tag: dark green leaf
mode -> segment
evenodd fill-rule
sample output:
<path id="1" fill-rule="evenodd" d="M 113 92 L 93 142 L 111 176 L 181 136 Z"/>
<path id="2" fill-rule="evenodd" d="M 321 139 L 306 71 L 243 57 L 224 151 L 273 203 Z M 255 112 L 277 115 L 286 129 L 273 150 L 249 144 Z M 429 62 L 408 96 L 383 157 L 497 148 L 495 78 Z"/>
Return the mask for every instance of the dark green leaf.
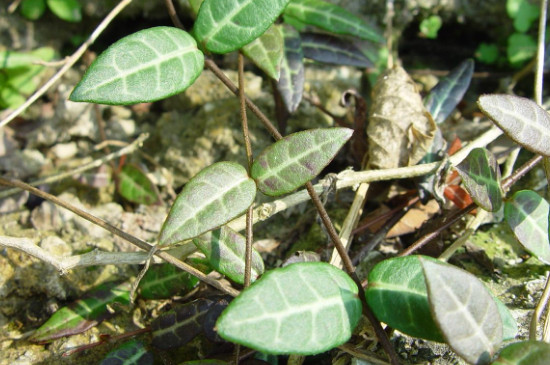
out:
<path id="1" fill-rule="evenodd" d="M 290 192 L 303 185 L 319 174 L 329 163 L 340 149 L 352 135 L 353 130 L 346 128 L 324 128 L 303 131 L 292 134 L 278 141 L 267 148 L 255 159 L 251 169 L 251 175 L 256 181 L 260 191 L 267 195 L 276 196 Z"/>
<path id="2" fill-rule="evenodd" d="M 81 333 L 94 326 L 110 314 L 107 306 L 113 303 L 129 304 L 129 283 L 115 284 L 117 283 L 108 283 L 99 286 L 83 298 L 73 303 L 72 305 L 64 307 L 55 312 L 43 325 L 34 332 L 30 339 L 33 342 L 48 342 L 54 339 L 79 333 Z"/>
<path id="3" fill-rule="evenodd" d="M 109 104 L 129 104 L 154 101 L 168 97 L 184 90 L 193 83 L 202 71 L 204 62 L 204 55 L 197 49 L 195 40 L 187 33 L 177 28 L 163 26 L 146 29 L 132 34 L 116 42 L 97 57 L 70 96 L 70 100 Z"/>
<path id="4" fill-rule="evenodd" d="M 445 121 L 460 101 L 470 84 L 474 69 L 474 63 L 472 59 L 467 59 L 454 69 L 433 88 L 424 100 L 425 107 L 432 115 L 433 119 L 439 124 Z"/>
<path id="5" fill-rule="evenodd" d="M 180 364 L 181 365 L 229 365 L 232 363 L 215 359 L 205 359 L 203 360 L 199 360 L 187 361 Z"/>
<path id="6" fill-rule="evenodd" d="M 276 354 L 314 354 L 326 351 L 347 341 L 350 337 L 361 315 L 361 303 L 357 296 L 357 286 L 348 275 L 330 264 L 309 262 L 290 265 L 284 268 L 269 271 L 232 301 L 217 322 L 218 333 L 224 338 L 262 352 Z"/>
<path id="7" fill-rule="evenodd" d="M 283 55 L 283 39 L 281 27 L 282 26 L 273 24 L 266 32 L 256 39 L 242 48 L 242 52 L 270 77 L 276 80 L 279 80 L 280 66 Z"/>
<path id="8" fill-rule="evenodd" d="M 243 213 L 253 203 L 256 193 L 256 187 L 254 181 L 249 177 L 243 166 L 233 162 L 218 162 L 202 170 L 187 183 L 173 204 L 161 230 L 159 240 L 159 245 L 170 245 L 188 239 L 196 237 L 210 230 L 217 228 Z"/>
<path id="9" fill-rule="evenodd" d="M 312 59 L 316 61 L 333 64 L 354 66 L 361 67 L 371 67 L 375 65 L 366 57 L 364 53 L 351 42 L 330 35 L 317 33 L 300 33 L 301 45 L 304 57 Z"/>
<path id="10" fill-rule="evenodd" d="M 152 345 L 160 349 L 171 349 L 183 346 L 203 331 L 204 317 L 215 302 L 208 299 L 198 299 L 189 303 L 177 306 L 167 312 L 162 314 L 151 323 L 152 335 Z"/>
<path id="11" fill-rule="evenodd" d="M 20 7 L 21 14 L 26 18 L 30 20 L 36 20 L 42 16 L 46 8 L 45 0 L 22 0 Z"/>
<path id="12" fill-rule="evenodd" d="M 419 25 L 420 31 L 426 38 L 432 39 L 436 39 L 438 32 L 442 25 L 442 18 L 437 15 L 432 15 L 427 18 L 423 19 Z"/>
<path id="13" fill-rule="evenodd" d="M 227 307 L 233 298 L 231 296 L 225 295 L 226 296 L 211 297 L 215 302 L 210 308 L 206 314 L 203 321 L 203 331 L 206 338 L 213 342 L 227 342 L 222 338 L 220 337 L 215 326 L 217 321 L 221 314 Z"/>
<path id="14" fill-rule="evenodd" d="M 377 264 L 370 272 L 368 278 L 368 286 L 366 292 L 366 296 L 369 306 L 379 320 L 400 331 L 411 336 L 439 342 L 444 342 L 442 335 L 432 317 L 427 296 L 427 292 L 421 264 L 418 256 L 406 256 L 385 260 Z"/>
<path id="15" fill-rule="evenodd" d="M 508 60 L 512 65 L 517 66 L 524 62 L 529 60 L 535 56 L 537 49 L 537 45 L 535 39 L 531 36 L 526 34 L 520 33 L 514 33 L 508 37 L 507 44 L 507 56 Z"/>
<path id="16" fill-rule="evenodd" d="M 368 24 L 352 13 L 336 5 L 324 1 L 316 0 L 292 0 L 286 8 L 284 12 L 285 16 L 294 18 L 304 23 L 314 25 L 332 33 L 356 36 L 360 38 L 381 43 L 385 41 L 379 30 Z"/>
<path id="17" fill-rule="evenodd" d="M 81 5 L 77 0 L 46 0 L 49 9 L 57 16 L 61 19 L 66 21 L 73 22 L 78 22 L 82 20 Z"/>
<path id="18" fill-rule="evenodd" d="M 538 6 L 530 3 L 528 0 L 508 0 L 506 3 L 507 11 L 509 16 L 514 19 L 514 28 L 519 32 L 523 33 L 527 32 L 530 28 L 532 24 L 539 16 L 540 11 Z"/>
<path id="19" fill-rule="evenodd" d="M 235 282 L 242 284 L 244 283 L 246 241 L 245 237 L 229 228 L 224 226 L 220 229 L 210 232 L 197 238 L 193 239 L 193 243 L 203 252 L 209 261 L 213 269 L 225 275 Z M 264 272 L 264 264 L 261 256 L 254 248 L 252 254 L 251 277 L 251 282 Z"/>
<path id="20" fill-rule="evenodd" d="M 548 238 L 549 230 L 549 224 L 548 220 L 549 214 L 549 206 L 548 202 L 535 192 L 530 190 L 523 190 L 515 193 L 511 199 L 505 203 L 504 213 L 505 218 L 518 240 L 524 247 L 541 261 L 550 265 L 550 243 Z"/>
<path id="21" fill-rule="evenodd" d="M 284 48 L 284 52 L 280 68 L 280 76 L 277 84 L 277 88 L 289 113 L 295 112 L 301 101 L 303 92 L 304 80 L 304 74 L 303 55 L 300 37 L 297 31 L 290 27 L 283 27 Z"/>
<path id="22" fill-rule="evenodd" d="M 158 201 L 158 196 L 154 185 L 140 168 L 131 164 L 125 164 L 123 167 L 119 175 L 119 182 L 117 187 L 119 194 L 129 201 L 140 204 L 149 205 Z"/>
<path id="23" fill-rule="evenodd" d="M 285 8 L 289 0 L 228 0 L 224 1 L 214 0 L 204 0 L 200 8 L 193 30 L 196 39 L 209 51 L 215 53 L 227 53 L 238 49 L 254 40 L 267 30 Z"/>
<path id="24" fill-rule="evenodd" d="M 500 353 L 497 359 L 491 365 L 547 365 L 550 358 L 550 344 L 544 342 L 532 341 L 524 341 L 511 344 L 505 347 Z"/>
<path id="25" fill-rule="evenodd" d="M 476 203 L 482 208 L 491 212 L 495 212 L 499 210 L 502 205 L 502 192 L 500 186 L 500 172 L 497 160 L 491 152 L 484 148 L 476 148 L 470 152 L 466 159 L 461 162 L 456 168 L 462 179 L 466 189 Z"/>
<path id="26" fill-rule="evenodd" d="M 501 95 L 493 94 L 479 96 L 478 103 L 481 110 L 488 116 L 513 140 L 532 152 L 550 156 L 550 122 L 550 115 L 542 108 L 534 102 L 526 98 L 509 95 Z"/>
<path id="27" fill-rule="evenodd" d="M 142 342 L 134 339 L 126 342 L 107 354 L 100 364 L 101 365 L 154 365 L 154 359 L 153 354 L 147 351 Z"/>
<path id="28" fill-rule="evenodd" d="M 192 289 L 198 284 L 199 280 L 193 276 L 178 268 L 171 264 L 165 263 L 166 264 L 155 265 L 150 268 L 149 269 L 139 284 L 140 294 L 143 299 L 159 299 L 170 298 L 175 295 L 184 293 Z"/>
<path id="29" fill-rule="evenodd" d="M 496 44 L 492 43 L 482 43 L 478 47 L 475 52 L 475 56 L 477 60 L 486 63 L 491 64 L 496 62 L 498 58 L 499 54 L 499 48 Z"/>
<path id="30" fill-rule="evenodd" d="M 421 258 L 421 262 L 428 292 L 428 297 L 433 317 L 447 342 L 456 353 L 472 364 L 485 364 L 489 363 L 494 353 L 501 343 L 503 336 L 503 324 L 496 304 L 492 296 L 483 284 L 473 275 L 465 271 L 449 265 Z"/>

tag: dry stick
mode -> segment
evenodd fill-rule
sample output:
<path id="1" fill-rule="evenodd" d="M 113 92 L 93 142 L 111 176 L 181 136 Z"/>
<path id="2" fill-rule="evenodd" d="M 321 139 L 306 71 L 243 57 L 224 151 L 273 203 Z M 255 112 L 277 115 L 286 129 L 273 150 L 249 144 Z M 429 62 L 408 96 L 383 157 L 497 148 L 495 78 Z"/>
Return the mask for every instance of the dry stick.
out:
<path id="1" fill-rule="evenodd" d="M 122 0 L 105 18 L 98 26 L 86 41 L 80 46 L 76 52 L 67 59 L 67 61 L 59 71 L 51 78 L 37 91 L 18 108 L 7 116 L 5 119 L 0 122 L 0 128 L 6 125 L 25 110 L 40 97 L 59 79 L 69 70 L 89 47 L 105 29 L 109 24 L 126 6 L 130 4 L 132 0 Z"/>
<path id="2" fill-rule="evenodd" d="M 247 171 L 249 176 L 253 160 L 252 149 L 249 134 L 247 115 L 246 109 L 245 96 L 244 65 L 244 55 L 239 51 L 238 60 L 238 75 L 239 91 L 238 96 L 240 104 L 240 110 L 243 134 L 244 138 L 247 161 Z M 253 236 L 253 223 L 252 219 L 253 215 L 253 208 L 252 205 L 247 209 L 246 216 L 246 227 L 245 234 L 246 238 L 245 261 L 244 286 L 245 288 L 249 286 L 251 281 L 252 246 Z"/>
<path id="3" fill-rule="evenodd" d="M 434 231 L 425 235 L 399 254 L 398 256 L 405 256 L 409 255 L 434 239 L 444 230 L 456 222 L 464 215 L 468 213 L 477 206 L 474 202 L 461 210 L 452 212 L 450 217 L 439 227 Z M 503 191 L 507 191 L 510 187 L 534 167 L 542 160 L 542 156 L 538 155 L 528 161 L 511 175 L 502 182 L 502 187 Z"/>
<path id="4" fill-rule="evenodd" d="M 533 313 L 531 320 L 529 334 L 529 340 L 537 341 L 537 326 L 541 316 L 543 313 L 550 297 L 550 272 L 547 274 L 545 287 L 540 299 Z M 544 332 L 543 337 L 544 339 Z"/>
<path id="5" fill-rule="evenodd" d="M 0 176 L 0 184 L 8 186 L 16 187 L 20 189 L 28 191 L 33 194 L 65 208 L 85 219 L 128 241 L 140 248 L 148 252 L 156 248 L 155 246 L 123 231 L 107 222 L 92 215 L 87 212 L 76 207 L 52 195 L 35 188 L 23 182 L 16 180 L 6 179 Z M 198 270 L 167 253 L 162 251 L 156 251 L 155 255 L 169 263 L 181 269 L 223 292 L 236 297 L 240 292 L 232 288 L 225 285 L 207 276 Z"/>

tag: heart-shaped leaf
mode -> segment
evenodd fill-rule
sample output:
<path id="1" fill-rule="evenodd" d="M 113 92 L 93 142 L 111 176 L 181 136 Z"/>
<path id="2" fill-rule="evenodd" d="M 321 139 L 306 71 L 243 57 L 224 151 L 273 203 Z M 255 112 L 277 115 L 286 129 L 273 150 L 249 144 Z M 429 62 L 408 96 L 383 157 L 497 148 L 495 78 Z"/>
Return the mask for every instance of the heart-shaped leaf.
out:
<path id="1" fill-rule="evenodd" d="M 491 365 L 547 365 L 550 358 L 550 344 L 544 342 L 534 341 L 523 341 L 508 345 L 501 351 L 497 359 Z"/>
<path id="2" fill-rule="evenodd" d="M 193 243 L 205 254 L 213 269 L 227 276 L 232 280 L 240 284 L 244 284 L 246 238 L 240 234 L 225 226 L 217 230 L 205 234 L 197 238 L 193 239 Z M 251 282 L 264 272 L 264 264 L 261 256 L 254 248 L 252 254 L 251 277 Z"/>
<path id="3" fill-rule="evenodd" d="M 439 124 L 445 121 L 460 101 L 470 84 L 474 69 L 474 61 L 471 59 L 467 59 L 454 69 L 444 78 L 439 81 L 436 86 L 432 88 L 424 100 L 425 107 L 432 115 L 435 122 Z"/>
<path id="4" fill-rule="evenodd" d="M 301 354 L 306 355 L 320 353 L 346 342 L 350 337 L 361 315 L 361 303 L 357 296 L 358 291 L 357 286 L 348 275 L 330 264 L 309 262 L 293 264 L 283 268 L 269 271 L 233 300 L 217 321 L 218 333 L 224 338 L 262 352 L 274 354 Z"/>
<path id="5" fill-rule="evenodd" d="M 199 281 L 197 278 L 171 264 L 166 263 L 159 265 L 155 265 L 150 268 L 139 283 L 140 296 L 145 299 L 167 299 L 177 294 L 183 294 L 195 287 Z"/>
<path id="6" fill-rule="evenodd" d="M 289 113 L 295 112 L 301 102 L 304 84 L 304 74 L 303 55 L 300 37 L 297 31 L 293 28 L 287 26 L 282 28 L 284 41 L 284 52 L 280 68 L 280 76 L 277 85 L 277 89 Z"/>
<path id="7" fill-rule="evenodd" d="M 421 258 L 421 262 L 424 273 L 432 315 L 447 342 L 456 353 L 472 364 L 486 364 L 490 362 L 493 355 L 502 342 L 503 334 L 503 324 L 495 301 L 484 285 L 473 275 L 465 271 L 452 266 Z"/>
<path id="8" fill-rule="evenodd" d="M 493 94 L 480 96 L 478 100 L 478 104 L 481 110 L 488 116 L 513 140 L 530 151 L 550 157 L 550 123 L 550 114 L 530 99 L 509 95 L 501 95 Z"/>
<path id="9" fill-rule="evenodd" d="M 476 203 L 485 210 L 492 212 L 498 211 L 502 205 L 502 192 L 500 186 L 500 172 L 497 160 L 491 152 L 484 148 L 476 148 L 470 152 L 466 159 L 461 162 L 456 168 L 462 179 L 466 189 Z"/>
<path id="10" fill-rule="evenodd" d="M 550 244 L 548 236 L 549 232 L 549 206 L 548 202 L 535 192 L 530 190 L 523 190 L 515 193 L 511 199 L 505 203 L 504 214 L 506 220 L 518 240 L 524 247 L 541 261 L 550 265 Z"/>
<path id="11" fill-rule="evenodd" d="M 182 91 L 192 84 L 202 71 L 204 62 L 204 55 L 197 49 L 195 40 L 187 33 L 177 28 L 163 26 L 146 29 L 132 34 L 116 42 L 96 58 L 70 96 L 70 100 L 108 104 L 130 104 L 155 101 L 173 95 Z"/>
<path id="12" fill-rule="evenodd" d="M 208 231 L 221 226 L 244 212 L 253 203 L 256 192 L 256 185 L 241 165 L 231 162 L 218 162 L 202 170 L 187 183 L 173 204 L 161 230 L 159 240 L 159 245 L 169 245 L 198 236 Z"/>
<path id="13" fill-rule="evenodd" d="M 272 25 L 264 34 L 242 48 L 242 53 L 250 59 L 271 78 L 277 80 L 279 79 L 280 67 L 283 55 L 283 39 L 281 27 L 280 25 Z"/>
<path id="14" fill-rule="evenodd" d="M 255 159 L 251 169 L 251 176 L 256 180 L 258 189 L 267 195 L 276 196 L 290 192 L 303 185 L 319 174 L 322 170 L 334 157 L 338 151 L 352 135 L 353 130 L 346 128 L 324 128 L 322 129 L 313 129 L 295 133 L 287 136 L 268 147 Z"/>
<path id="15" fill-rule="evenodd" d="M 264 33 L 282 12 L 290 0 L 204 0 L 198 13 L 193 32 L 197 40 L 210 52 L 223 54 L 236 50 L 249 43 Z"/>
<path id="16" fill-rule="evenodd" d="M 113 365 L 111 364 L 130 365 L 136 364 L 145 365 L 154 365 L 154 358 L 153 354 L 147 351 L 142 342 L 134 339 L 126 342 L 107 354 L 100 364 L 101 365 Z"/>
<path id="17" fill-rule="evenodd" d="M 361 67 L 371 67 L 375 65 L 367 58 L 363 52 L 352 43 L 330 35 L 317 33 L 308 33 L 300 33 L 301 41 L 301 45 L 304 57 L 312 59 L 316 61 L 333 64 L 354 66 Z"/>
<path id="18" fill-rule="evenodd" d="M 156 189 L 154 185 L 140 168 L 131 164 L 125 164 L 119 174 L 118 191 L 125 199 L 135 203 L 149 205 L 158 201 Z"/>
<path id="19" fill-rule="evenodd" d="M 285 17 L 292 17 L 303 23 L 314 25 L 332 33 L 356 36 L 363 39 L 381 43 L 385 41 L 379 30 L 365 22 L 354 14 L 336 5 L 324 1 L 316 0 L 292 0 L 285 9 L 284 13 Z"/>

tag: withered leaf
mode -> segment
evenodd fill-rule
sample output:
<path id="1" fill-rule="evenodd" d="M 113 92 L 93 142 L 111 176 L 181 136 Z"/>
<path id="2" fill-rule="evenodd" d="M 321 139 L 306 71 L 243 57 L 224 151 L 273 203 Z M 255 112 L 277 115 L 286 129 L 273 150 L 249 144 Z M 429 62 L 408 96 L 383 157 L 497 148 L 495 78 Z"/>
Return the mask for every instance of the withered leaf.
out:
<path id="1" fill-rule="evenodd" d="M 397 67 L 389 69 L 380 76 L 373 90 L 373 100 L 367 130 L 369 146 L 369 155 L 368 168 L 386 169 L 414 165 L 424 156 L 429 149 L 434 137 L 437 126 L 431 116 L 426 110 L 414 82 L 402 67 Z"/>

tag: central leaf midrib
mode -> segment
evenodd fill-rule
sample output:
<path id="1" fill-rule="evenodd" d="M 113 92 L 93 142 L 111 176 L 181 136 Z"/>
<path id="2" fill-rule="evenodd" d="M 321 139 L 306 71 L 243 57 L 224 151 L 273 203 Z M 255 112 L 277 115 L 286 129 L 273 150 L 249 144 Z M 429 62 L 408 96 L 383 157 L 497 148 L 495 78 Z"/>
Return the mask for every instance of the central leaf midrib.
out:
<path id="1" fill-rule="evenodd" d="M 233 17 L 241 11 L 247 6 L 255 0 L 248 0 L 240 5 L 241 6 L 234 7 L 234 9 L 218 23 L 214 20 L 213 13 L 214 13 L 211 9 L 210 14 L 212 17 L 212 25 L 209 32 L 205 33 L 204 38 L 207 43 L 220 32 L 227 24 L 232 22 Z"/>

